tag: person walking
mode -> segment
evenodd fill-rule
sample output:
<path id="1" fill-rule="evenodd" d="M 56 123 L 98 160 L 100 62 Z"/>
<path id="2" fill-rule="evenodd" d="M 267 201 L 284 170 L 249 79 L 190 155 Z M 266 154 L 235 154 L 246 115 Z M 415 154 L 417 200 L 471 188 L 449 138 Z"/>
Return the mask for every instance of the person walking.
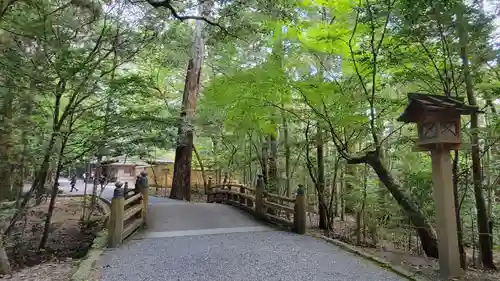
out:
<path id="1" fill-rule="evenodd" d="M 105 175 L 101 175 L 99 179 L 100 187 L 101 187 L 101 191 L 102 193 L 104 189 L 107 184 L 107 179 Z"/>
<path id="2" fill-rule="evenodd" d="M 73 175 L 70 180 L 70 183 L 71 187 L 70 192 L 74 192 L 72 191 L 75 190 L 78 192 L 78 190 L 75 186 L 77 181 L 76 176 L 77 175 Z"/>

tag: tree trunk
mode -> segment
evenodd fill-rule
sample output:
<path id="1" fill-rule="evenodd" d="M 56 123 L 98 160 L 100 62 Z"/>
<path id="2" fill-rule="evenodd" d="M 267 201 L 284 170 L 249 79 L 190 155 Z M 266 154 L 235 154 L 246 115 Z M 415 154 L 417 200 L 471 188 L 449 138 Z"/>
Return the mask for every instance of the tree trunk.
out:
<path id="1" fill-rule="evenodd" d="M 490 237 L 491 233 L 486 205 L 482 189 L 483 185 L 483 177 L 481 167 L 479 140 L 478 131 L 478 113 L 474 111 L 471 115 L 471 139 L 472 149 L 471 153 L 472 159 L 472 166 L 474 195 L 476 203 L 477 216 L 478 224 L 479 240 L 481 259 L 484 267 L 491 269 L 496 269 L 493 259 L 493 247 Z M 464 17 L 465 9 L 463 2 L 457 5 L 457 31 L 459 38 L 460 52 L 465 83 L 468 102 L 473 106 L 477 106 L 476 99 L 473 90 L 473 84 L 469 66 L 468 49 L 467 51 L 468 44 L 467 23 Z"/>
<path id="2" fill-rule="evenodd" d="M 191 164 L 192 160 L 194 131 L 193 121 L 196 108 L 196 102 L 200 87 L 200 77 L 204 52 L 204 45 L 202 32 L 203 26 L 203 22 L 198 20 L 196 23 L 194 33 L 194 40 L 191 58 L 189 59 L 185 82 L 185 86 L 183 94 L 181 117 L 182 121 L 178 129 L 178 135 L 171 192 L 170 198 L 180 200 L 190 200 L 191 182 Z M 205 17 L 208 16 L 214 1 L 204 1 L 200 4 L 201 15 Z"/>
<path id="3" fill-rule="evenodd" d="M 0 235 L 0 274 L 9 274 L 11 273 L 11 269 L 9 260 L 5 250 L 4 243 L 4 236 L 2 235 Z"/>
<path id="4" fill-rule="evenodd" d="M 0 187 L 0 201 L 9 199 L 11 194 L 12 180 L 12 161 L 11 157 L 12 151 L 12 134 L 13 126 L 12 122 L 13 114 L 13 107 L 14 95 L 12 83 L 8 77 L 7 79 L 6 84 L 5 94 L 3 98 L 0 126 L 0 182 L 2 183 Z"/>
<path id="5" fill-rule="evenodd" d="M 317 142 L 316 146 L 317 150 L 317 185 L 318 201 L 319 223 L 319 229 L 328 229 L 328 222 L 326 205 L 325 194 L 325 175 L 324 158 L 323 139 L 322 130 L 319 124 L 317 126 Z"/>
<path id="6" fill-rule="evenodd" d="M 340 213 L 340 219 L 341 221 L 345 221 L 345 200 L 344 196 L 345 190 L 345 175 L 346 165 L 343 165 L 345 166 L 341 168 L 340 185 L 338 196 L 337 196 L 339 204 L 338 206 L 340 210 L 337 212 Z"/>
<path id="7" fill-rule="evenodd" d="M 366 163 L 371 166 L 379 178 L 397 202 L 410 218 L 412 223 L 416 228 L 425 254 L 429 257 L 438 258 L 437 238 L 433 227 L 424 215 L 412 201 L 410 197 L 404 193 L 399 185 L 395 181 L 381 161 L 376 152 L 368 152 L 364 157 L 356 159 L 352 159 L 348 161 L 351 164 Z"/>
<path id="8" fill-rule="evenodd" d="M 215 169 L 215 182 L 216 184 L 220 184 L 221 182 L 221 173 L 220 164 L 218 160 L 218 154 L 217 156 L 218 150 L 218 144 L 217 140 L 213 137 L 211 138 L 212 142 L 212 150 L 214 159 Z"/>
<path id="9" fill-rule="evenodd" d="M 67 141 L 68 137 L 67 135 L 63 137 L 58 157 L 56 170 L 55 173 L 55 178 L 52 189 L 51 194 L 48 210 L 45 221 L 43 234 L 41 238 L 38 250 L 44 249 L 46 246 L 48 238 L 50 233 L 51 219 L 53 215 L 55 207 L 55 203 L 59 188 L 58 187 L 58 181 L 62 168 L 63 156 Z"/>
<path id="10" fill-rule="evenodd" d="M 269 178 L 269 192 L 273 193 L 274 194 L 279 194 L 278 187 L 279 187 L 278 168 L 277 164 L 278 160 L 277 158 L 278 156 L 278 143 L 276 134 L 273 133 L 268 136 L 270 149 L 270 154 L 268 160 L 268 164 L 269 170 L 268 174 Z"/>
<path id="11" fill-rule="evenodd" d="M 265 137 L 261 137 L 261 157 L 260 162 L 261 168 L 261 172 L 263 176 L 263 180 L 266 185 L 268 184 L 269 177 L 268 176 L 269 172 L 268 163 L 269 154 L 268 149 L 268 143 Z"/>
<path id="12" fill-rule="evenodd" d="M 496 186 L 496 181 L 490 179 L 488 185 L 488 204 L 487 210 L 488 208 L 488 217 L 492 217 L 493 207 L 496 203 L 496 195 L 494 191 Z M 488 177 L 491 178 L 491 171 L 490 164 L 493 158 L 496 159 L 498 158 L 498 150 L 493 147 L 493 142 L 489 141 L 485 144 L 488 148 L 487 152 L 488 164 L 489 169 L 488 170 Z M 496 108 L 491 99 L 487 99 L 486 104 L 490 109 L 493 116 L 496 116 L 497 114 Z M 488 118 L 487 127 L 490 127 L 491 122 Z M 489 230 L 492 231 L 492 229 Z"/>
<path id="13" fill-rule="evenodd" d="M 460 206 L 458 196 L 459 196 L 458 191 L 458 183 L 459 179 L 458 175 L 459 163 L 459 151 L 455 149 L 454 153 L 453 164 L 453 168 L 452 172 L 453 176 L 454 201 L 455 205 L 455 214 L 457 226 L 457 235 L 460 258 L 461 267 L 466 270 L 466 256 L 463 245 L 463 238 L 461 218 L 460 211 Z"/>
<path id="14" fill-rule="evenodd" d="M 285 153 L 285 185 L 286 195 L 287 197 L 291 197 L 293 192 L 292 193 L 291 182 L 291 159 L 290 161 L 291 155 L 291 151 L 290 147 L 289 138 L 288 121 L 286 117 L 286 113 L 282 112 L 283 134 L 283 138 Z"/>
<path id="15" fill-rule="evenodd" d="M 207 194 L 208 190 L 207 191 L 208 185 L 206 175 L 203 163 L 201 158 L 195 146 L 193 144 L 193 150 L 197 159 L 198 163 L 199 163 L 202 175 L 204 187 L 204 194 Z"/>
<path id="16" fill-rule="evenodd" d="M 338 178 L 340 163 L 340 158 L 336 157 L 335 160 L 333 170 L 333 177 L 331 181 L 331 192 L 329 205 L 328 207 L 330 215 L 329 220 L 328 226 L 331 227 L 333 223 L 333 219 L 338 216 Z"/>

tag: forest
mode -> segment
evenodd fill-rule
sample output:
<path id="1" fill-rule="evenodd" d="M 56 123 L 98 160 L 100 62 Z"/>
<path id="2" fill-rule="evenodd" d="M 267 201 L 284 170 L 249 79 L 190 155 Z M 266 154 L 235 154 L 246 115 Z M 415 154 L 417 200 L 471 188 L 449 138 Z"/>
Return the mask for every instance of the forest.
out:
<path id="1" fill-rule="evenodd" d="M 495 270 L 500 262 L 500 145 L 500 119 L 497 111 L 500 105 L 500 52 L 498 26 L 500 3 L 494 0 L 463 1 L 459 0 L 279 0 L 274 1 L 172 0 L 0 0 L 1 73 L 0 110 L 0 228 L 3 234 L 0 256 L 1 272 L 5 273 L 42 262 L 51 248 L 51 219 L 59 212 L 57 179 L 68 171 L 91 161 L 100 162 L 111 156 L 132 155 L 153 161 L 158 152 L 175 151 L 171 199 L 191 200 L 192 189 L 185 176 L 192 168 L 202 169 L 205 185 L 210 173 L 218 183 L 232 178 L 251 186 L 262 173 L 267 191 L 287 196 L 294 194 L 299 184 L 306 186 L 311 224 L 322 233 L 361 247 L 401 252 L 415 256 L 438 257 L 431 159 L 428 153 L 413 151 L 417 134 L 416 125 L 396 121 L 408 104 L 407 93 L 420 93 L 453 97 L 481 110 L 462 118 L 462 142 L 470 145 L 469 149 L 451 151 L 457 222 L 462 267 Z M 90 200 L 77 209 L 80 229 L 96 228 L 93 218 L 99 213 L 97 183 L 89 187 Z M 22 236 L 27 220 L 34 212 L 38 216 L 30 238 L 34 243 L 23 252 L 17 248 L 29 238 Z M 38 252 L 37 262 L 26 258 Z"/>

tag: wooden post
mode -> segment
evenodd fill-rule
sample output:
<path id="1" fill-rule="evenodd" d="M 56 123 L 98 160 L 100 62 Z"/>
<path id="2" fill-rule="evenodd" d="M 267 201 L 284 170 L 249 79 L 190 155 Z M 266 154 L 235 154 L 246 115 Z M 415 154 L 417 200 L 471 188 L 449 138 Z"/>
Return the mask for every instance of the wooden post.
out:
<path id="1" fill-rule="evenodd" d="M 239 190 L 240 193 L 239 198 L 239 203 L 243 205 L 245 205 L 245 203 L 246 197 L 244 197 L 246 189 L 244 187 L 240 187 Z"/>
<path id="2" fill-rule="evenodd" d="M 255 210 L 258 217 L 262 218 L 264 217 L 263 204 L 263 194 L 265 186 L 264 183 L 263 175 L 258 175 L 258 177 L 255 192 Z"/>
<path id="3" fill-rule="evenodd" d="M 209 177 L 208 181 L 207 190 L 207 203 L 213 203 L 212 185 L 212 177 Z"/>
<path id="4" fill-rule="evenodd" d="M 457 225 L 455 215 L 455 209 L 454 194 L 452 176 L 452 168 L 450 155 L 448 150 L 436 148 L 431 150 L 433 186 L 436 212 L 436 220 L 438 240 L 439 259 L 440 271 L 442 277 L 446 279 L 453 277 L 457 277 L 462 275 L 462 271 L 460 263 L 460 256 L 458 248 Z"/>
<path id="5" fill-rule="evenodd" d="M 144 172 L 140 174 L 143 178 L 143 180 L 141 182 L 144 184 L 141 187 L 142 199 L 142 203 L 143 205 L 142 210 L 143 226 L 146 226 L 147 224 L 147 212 L 149 201 L 149 187 L 147 178 L 147 174 Z"/>
<path id="6" fill-rule="evenodd" d="M 122 241 L 123 224 L 124 210 L 124 204 L 125 200 L 121 182 L 116 182 L 115 187 L 111 205 L 111 212 L 109 221 L 108 234 L 108 247 L 112 248 L 116 247 L 120 245 Z"/>
<path id="7" fill-rule="evenodd" d="M 215 187 L 212 187 L 212 197 L 214 202 L 216 203 L 220 203 L 220 195 L 218 191 L 219 191 L 219 189 L 218 185 L 215 185 Z"/>
<path id="8" fill-rule="evenodd" d="M 295 209 L 294 218 L 294 232 L 298 233 L 299 234 L 305 234 L 306 232 L 306 200 L 305 191 L 303 185 L 299 185 L 296 195 L 294 209 Z"/>

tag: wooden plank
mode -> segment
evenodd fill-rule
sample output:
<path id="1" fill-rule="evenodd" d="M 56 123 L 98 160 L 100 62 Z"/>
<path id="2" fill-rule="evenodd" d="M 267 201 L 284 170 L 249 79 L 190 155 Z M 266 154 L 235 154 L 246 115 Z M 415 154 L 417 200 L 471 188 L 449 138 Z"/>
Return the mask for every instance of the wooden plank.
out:
<path id="1" fill-rule="evenodd" d="M 293 222 L 283 218 L 275 216 L 268 214 L 267 215 L 268 219 L 272 221 L 278 222 L 278 224 L 283 224 L 287 226 L 291 227 L 293 226 Z"/>
<path id="2" fill-rule="evenodd" d="M 125 209 L 125 213 L 123 219 L 124 223 L 126 221 L 136 214 L 142 211 L 142 204 L 139 204 L 135 206 L 126 210 Z"/>
<path id="3" fill-rule="evenodd" d="M 271 193 L 264 192 L 264 196 L 269 197 L 280 200 L 288 202 L 293 203 L 295 202 L 295 198 L 285 197 L 287 196 L 282 196 L 274 194 L 269 194 Z"/>
<path id="4" fill-rule="evenodd" d="M 142 218 L 138 218 L 127 225 L 122 233 L 122 239 L 125 240 L 129 236 L 136 230 L 141 227 L 143 223 L 143 219 Z"/>
<path id="5" fill-rule="evenodd" d="M 281 205 L 276 203 L 270 202 L 265 199 L 264 200 L 264 205 L 269 206 L 267 207 L 272 207 L 283 210 L 293 213 L 294 212 L 294 208 L 292 207 Z"/>
<path id="6" fill-rule="evenodd" d="M 241 193 L 238 195 L 248 199 L 255 200 L 255 196 L 250 194 L 243 194 Z"/>
<path id="7" fill-rule="evenodd" d="M 130 204 L 137 200 L 141 199 L 142 197 L 142 193 L 139 193 L 125 200 L 125 204 L 124 202 L 125 207 Z"/>

